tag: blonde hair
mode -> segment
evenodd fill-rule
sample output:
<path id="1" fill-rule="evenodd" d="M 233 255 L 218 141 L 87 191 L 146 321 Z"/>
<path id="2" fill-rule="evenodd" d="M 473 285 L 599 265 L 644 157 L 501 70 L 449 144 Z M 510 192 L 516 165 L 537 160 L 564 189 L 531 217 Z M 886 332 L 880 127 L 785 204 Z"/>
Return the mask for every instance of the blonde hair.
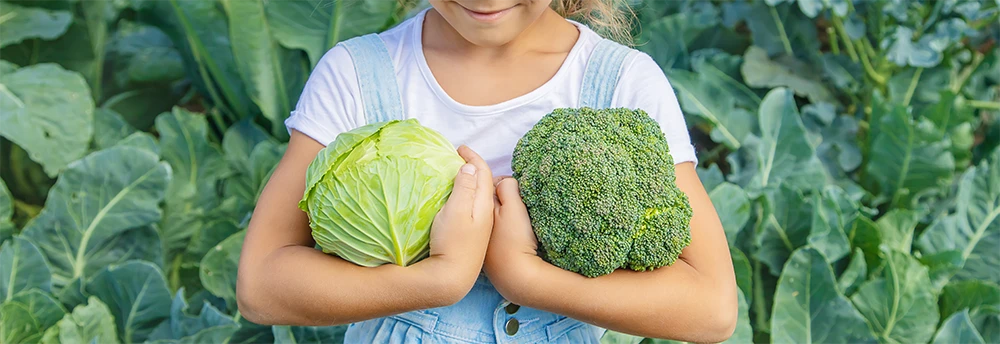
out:
<path id="1" fill-rule="evenodd" d="M 635 15 L 629 7 L 626 0 L 553 0 L 552 8 L 563 17 L 575 20 L 587 25 L 596 32 L 607 38 L 626 45 L 632 45 L 632 21 Z"/>

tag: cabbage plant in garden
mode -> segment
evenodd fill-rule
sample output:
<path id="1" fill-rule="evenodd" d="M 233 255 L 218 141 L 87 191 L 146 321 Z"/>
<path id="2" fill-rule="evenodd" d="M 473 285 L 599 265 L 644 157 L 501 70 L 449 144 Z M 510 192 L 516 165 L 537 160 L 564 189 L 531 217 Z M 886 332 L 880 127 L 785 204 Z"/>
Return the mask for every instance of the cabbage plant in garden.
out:
<path id="1" fill-rule="evenodd" d="M 998 3 L 994 0 L 630 0 L 636 12 L 636 47 L 650 54 L 669 76 L 699 151 L 699 173 L 723 221 L 739 283 L 740 315 L 732 343 L 1000 343 L 1000 76 Z M 69 342 L 131 343 L 136 342 L 340 342 L 344 327 L 261 326 L 242 319 L 235 303 L 236 265 L 247 222 L 261 188 L 283 152 L 288 137 L 282 121 L 295 104 L 310 70 L 333 43 L 393 26 L 425 4 L 377 0 L 87 0 L 0 0 L 0 343 Z M 669 343 L 611 332 L 602 339 L 607 343 Z"/>

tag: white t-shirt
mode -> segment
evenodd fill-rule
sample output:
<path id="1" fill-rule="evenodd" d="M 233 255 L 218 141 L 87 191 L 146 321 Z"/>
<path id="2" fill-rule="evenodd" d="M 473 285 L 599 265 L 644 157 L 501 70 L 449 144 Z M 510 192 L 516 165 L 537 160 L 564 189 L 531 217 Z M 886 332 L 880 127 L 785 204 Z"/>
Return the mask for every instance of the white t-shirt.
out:
<path id="1" fill-rule="evenodd" d="M 542 116 L 559 107 L 577 107 L 582 81 L 588 58 L 601 37 L 583 24 L 571 21 L 580 30 L 580 36 L 556 74 L 541 86 L 528 93 L 500 103 L 484 106 L 469 106 L 453 100 L 436 81 L 423 55 L 421 37 L 422 25 L 426 10 L 379 35 L 386 45 L 394 65 L 405 117 L 417 119 L 421 124 L 438 131 L 456 146 L 466 144 L 486 160 L 495 176 L 511 175 L 511 156 L 516 143 Z M 285 123 L 289 131 L 296 129 L 326 146 L 341 133 L 365 125 L 359 85 L 350 54 L 343 46 L 337 45 L 325 53 L 309 77 L 295 109 Z M 612 107 L 638 108 L 645 111 L 660 124 L 675 162 L 697 161 L 684 118 L 673 90 L 661 68 L 645 53 L 634 51 L 623 63 L 623 72 L 613 99 Z"/>

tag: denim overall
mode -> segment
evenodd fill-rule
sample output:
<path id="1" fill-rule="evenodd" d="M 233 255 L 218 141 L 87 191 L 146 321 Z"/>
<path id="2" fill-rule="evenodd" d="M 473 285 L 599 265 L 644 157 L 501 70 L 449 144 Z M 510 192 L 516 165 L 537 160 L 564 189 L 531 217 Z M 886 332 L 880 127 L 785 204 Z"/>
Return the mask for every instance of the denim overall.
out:
<path id="1" fill-rule="evenodd" d="M 484 275 L 480 274 L 472 289 L 462 300 L 452 306 L 413 311 L 351 324 L 347 329 L 345 343 L 567 343 L 579 344 L 598 343 L 605 329 L 564 316 L 513 304 L 503 299 Z M 341 43 L 351 54 L 357 74 L 367 123 L 371 123 L 405 118 L 401 103 L 393 65 L 382 40 L 374 33 L 350 39 Z M 598 44 L 588 62 L 583 80 L 579 107 L 610 108 L 622 63 L 631 49 L 606 39 Z"/>

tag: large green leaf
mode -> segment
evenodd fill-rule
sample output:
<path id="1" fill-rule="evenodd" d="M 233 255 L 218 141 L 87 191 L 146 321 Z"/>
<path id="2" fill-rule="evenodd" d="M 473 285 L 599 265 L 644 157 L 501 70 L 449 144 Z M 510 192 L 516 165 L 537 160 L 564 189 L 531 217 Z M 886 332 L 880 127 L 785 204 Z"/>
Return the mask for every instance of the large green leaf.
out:
<path id="1" fill-rule="evenodd" d="M 957 18 L 953 18 L 935 23 L 933 31 L 920 35 L 918 41 L 912 41 L 916 36 L 910 27 L 902 26 L 895 27 L 891 35 L 887 35 L 880 43 L 881 48 L 886 51 L 886 59 L 900 66 L 927 67 L 933 67 L 942 62 L 946 49 L 959 42 L 965 36 L 975 32 L 969 28 L 964 20 Z"/>
<path id="2" fill-rule="evenodd" d="M 972 323 L 970 319 L 968 309 L 955 313 L 946 319 L 935 336 L 932 343 L 937 344 L 968 343 L 972 344 L 977 343 L 985 343 L 982 337 Z"/>
<path id="3" fill-rule="evenodd" d="M 849 233 L 849 237 L 853 247 L 862 251 L 869 271 L 874 271 L 880 268 L 882 263 L 880 248 L 883 239 L 878 225 L 873 221 L 866 217 L 859 217 Z"/>
<path id="4" fill-rule="evenodd" d="M 281 7 L 300 2 L 281 1 L 268 3 L 264 0 L 221 0 L 228 17 L 240 20 L 229 20 L 229 32 L 239 72 L 252 100 L 256 103 L 265 117 L 272 122 L 272 134 L 286 140 L 288 134 L 282 122 L 289 115 L 304 85 L 305 77 L 300 55 L 295 51 L 289 50 L 279 45 L 272 37 L 276 29 L 266 16 L 265 7 Z M 304 36 L 302 31 L 295 33 L 299 38 Z"/>
<path id="5" fill-rule="evenodd" d="M 32 317 L 36 319 L 43 329 L 53 325 L 66 314 L 66 309 L 47 292 L 37 288 L 17 293 L 10 301 L 15 303 L 19 303 L 25 306 Z"/>
<path id="6" fill-rule="evenodd" d="M 857 308 L 865 318 L 881 343 L 912 343 L 929 341 L 934 334 L 935 327 L 939 320 L 937 299 L 930 281 L 927 268 L 923 266 L 914 258 L 906 253 L 893 250 L 883 246 L 882 253 L 885 266 L 880 276 L 865 282 L 851 298 Z"/>
<path id="7" fill-rule="evenodd" d="M 714 74 L 700 74 L 684 70 L 675 69 L 668 72 L 671 80 L 671 84 L 677 91 L 680 105 L 686 114 L 700 117 L 711 125 L 710 135 L 714 141 L 721 143 L 732 149 L 739 148 L 746 136 L 750 134 L 756 125 L 753 115 L 749 112 L 735 108 L 735 98 L 727 94 L 721 83 L 717 80 L 718 76 Z"/>
<path id="8" fill-rule="evenodd" d="M 659 66 L 665 70 L 682 69 L 690 66 L 690 46 L 694 44 L 697 37 L 704 31 L 716 24 L 718 20 L 715 16 L 703 16 L 699 17 L 688 14 L 677 13 L 672 15 L 666 16 L 646 24 L 647 29 L 640 32 L 639 40 L 644 43 L 636 48 L 650 55 Z"/>
<path id="9" fill-rule="evenodd" d="M 723 225 L 728 242 L 734 243 L 738 234 L 750 218 L 750 211 L 751 203 L 745 191 L 734 184 L 726 182 L 712 189 L 709 195 Z"/>
<path id="10" fill-rule="evenodd" d="M 977 329 L 987 343 L 995 343 L 1000 342 L 1000 308 L 996 307 L 983 307 L 970 311 L 970 318 Z"/>
<path id="11" fill-rule="evenodd" d="M 9 73 L 0 74 L 0 134 L 22 147 L 28 152 L 32 160 L 39 162 L 44 168 L 46 174 L 53 178 L 71 162 L 78 159 L 86 153 L 93 132 L 92 128 L 94 105 L 87 83 L 79 74 L 68 71 L 55 64 L 44 63 L 25 67 Z"/>
<path id="12" fill-rule="evenodd" d="M 941 132 L 929 119 L 923 118 L 914 119 L 905 108 L 899 105 L 877 103 L 873 105 L 872 124 L 872 140 L 869 150 L 870 158 L 865 170 L 877 186 L 872 187 L 872 192 L 880 192 L 895 206 L 907 208 L 917 207 L 914 203 L 923 197 L 939 194 L 951 181 L 954 168 L 954 159 L 950 152 L 950 142 L 941 139 Z"/>
<path id="13" fill-rule="evenodd" d="M 148 262 L 140 261 L 131 261 L 120 265 L 112 265 L 105 268 L 88 281 L 85 288 L 87 293 L 96 297 L 106 304 L 114 317 L 119 339 L 125 343 L 133 343 L 145 341 L 156 326 L 169 317 L 171 296 L 163 277 L 162 271 L 156 266 Z"/>
<path id="14" fill-rule="evenodd" d="M 48 344 L 65 343 L 89 343 L 112 344 L 120 343 L 116 330 L 115 320 L 109 307 L 96 297 L 91 296 L 88 300 L 86 305 L 82 304 L 73 309 L 72 313 L 65 315 L 57 324 L 46 331 L 42 343 Z"/>
<path id="15" fill-rule="evenodd" d="M 731 246 L 730 248 L 737 284 L 743 295 L 749 299 L 752 295 L 753 286 L 752 285 L 752 269 L 749 260 L 744 253 L 737 248 Z"/>
<path id="16" fill-rule="evenodd" d="M 138 85 L 157 83 L 167 83 L 182 79 L 185 75 L 183 59 L 168 36 L 156 27 L 126 20 L 118 22 L 117 28 L 107 44 L 107 58 L 113 69 L 114 85 L 123 91 Z"/>
<path id="17" fill-rule="evenodd" d="M 272 24 L 274 37 L 286 47 L 305 50 L 314 68 L 325 52 L 341 41 L 365 34 L 383 30 L 390 22 L 398 6 L 397 1 L 368 0 L 353 1 L 339 0 L 329 1 L 323 0 L 303 0 L 299 1 L 274 1 L 267 4 L 267 15 Z"/>
<path id="18" fill-rule="evenodd" d="M 826 82 L 832 86 L 846 93 L 855 93 L 861 90 L 864 83 L 863 71 L 860 63 L 852 61 L 848 56 L 837 54 L 827 53 L 822 55 L 821 60 L 821 65 Z"/>
<path id="19" fill-rule="evenodd" d="M 4 181 L 0 178 L 0 244 L 3 243 L 14 235 L 15 227 L 12 219 L 13 215 L 14 200 Z"/>
<path id="20" fill-rule="evenodd" d="M 117 9 L 112 4 L 112 0 L 89 0 L 79 2 L 83 21 L 85 23 L 93 58 L 89 68 L 83 71 L 85 76 L 89 82 L 95 99 L 103 99 L 102 92 L 105 60 L 106 43 L 108 39 L 108 30 L 111 23 L 118 16 Z"/>
<path id="21" fill-rule="evenodd" d="M 236 280 L 239 257 L 246 231 L 241 231 L 232 235 L 209 251 L 200 262 L 200 276 L 202 285 L 213 294 L 226 300 L 227 304 L 229 308 L 235 308 L 236 304 Z"/>
<path id="22" fill-rule="evenodd" d="M 975 110 L 971 107 L 956 101 L 956 95 L 950 91 L 945 91 L 940 93 L 937 103 L 924 107 L 918 116 L 928 118 L 934 122 L 935 126 L 943 131 L 951 142 L 951 152 L 955 159 L 956 166 L 968 166 L 972 157 L 972 147 L 974 143 L 974 133 L 976 122 Z"/>
<path id="23" fill-rule="evenodd" d="M 642 337 L 619 332 L 608 330 L 600 337 L 600 344 L 639 344 L 644 338 Z"/>
<path id="24" fill-rule="evenodd" d="M 262 141 L 274 141 L 273 137 L 269 136 L 265 131 L 250 120 L 246 119 L 238 122 L 229 127 L 225 132 L 222 143 L 222 147 L 225 153 L 225 158 L 234 172 L 238 173 L 249 174 L 251 163 L 250 155 L 255 147 Z"/>
<path id="25" fill-rule="evenodd" d="M 245 344 L 268 343 L 273 343 L 274 341 L 272 326 L 255 324 L 242 317 L 239 317 L 239 329 L 230 337 L 229 342 L 231 344 Z"/>
<path id="26" fill-rule="evenodd" d="M 799 191 L 782 184 L 774 193 L 766 193 L 765 197 L 768 210 L 762 222 L 761 227 L 755 237 L 756 254 L 755 258 L 767 266 L 773 275 L 778 276 L 789 256 L 798 248 L 806 244 L 812 224 L 812 215 L 814 211 L 814 204 Z"/>
<path id="27" fill-rule="evenodd" d="M 742 75 L 741 68 L 744 64 L 744 58 L 739 55 L 732 55 L 714 48 L 709 48 L 696 51 L 691 54 L 691 66 L 693 71 L 698 74 L 712 75 L 707 80 L 716 84 L 730 96 L 734 97 L 734 102 L 737 106 L 755 109 L 759 107 L 762 100 L 759 95 L 749 88 L 746 84 Z"/>
<path id="28" fill-rule="evenodd" d="M 876 343 L 875 339 L 861 315 L 837 287 L 833 272 L 824 256 L 817 249 L 805 247 L 795 251 L 784 267 L 775 292 L 774 304 L 771 319 L 771 339 L 776 343 L 858 343 L 865 342 Z"/>
<path id="29" fill-rule="evenodd" d="M 36 289 L 20 293 L 0 306 L 0 343 L 35 343 L 41 339 L 45 330 L 56 323 L 66 311 L 47 293 Z"/>
<path id="30" fill-rule="evenodd" d="M 752 45 L 744 54 L 744 61 L 741 70 L 744 79 L 749 86 L 761 88 L 786 87 L 798 95 L 806 97 L 813 103 L 836 101 L 832 93 L 821 81 L 819 74 L 803 62 L 789 56 L 785 56 L 772 60 L 764 49 Z"/>
<path id="31" fill-rule="evenodd" d="M 230 337 L 239 329 L 238 325 L 232 325 L 218 326 L 205 329 L 192 335 L 176 339 L 162 339 L 147 342 L 150 344 L 176 344 L 199 343 L 227 343 Z"/>
<path id="32" fill-rule="evenodd" d="M 344 341 L 344 334 L 347 328 L 346 324 L 339 326 L 316 327 L 310 326 L 274 326 L 272 329 L 275 340 L 274 344 L 297 344 L 326 343 L 331 342 L 338 343 Z"/>
<path id="33" fill-rule="evenodd" d="M 44 329 L 37 319 L 32 315 L 27 306 L 18 302 L 9 302 L 11 301 L 0 304 L 0 342 L 5 343 L 23 343 L 28 344 L 37 343 L 41 338 L 41 334 Z"/>
<path id="34" fill-rule="evenodd" d="M 134 258 L 159 262 L 161 253 L 156 234 L 149 226 L 160 219 L 161 213 L 159 206 L 170 178 L 170 168 L 151 152 L 130 147 L 116 146 L 92 154 L 70 165 L 50 191 L 45 208 L 25 229 L 23 235 L 37 245 L 50 264 L 54 285 L 62 286 L 74 279 L 86 276 L 110 264 Z"/>
<path id="35" fill-rule="evenodd" d="M 1000 275 L 996 272 L 1000 264 L 1000 231 L 1000 150 L 996 150 L 988 159 L 984 160 L 978 165 L 969 168 L 960 178 L 955 211 L 947 216 L 939 218 L 922 234 L 917 244 L 924 252 L 933 253 L 954 250 L 960 251 L 965 262 L 963 267 L 954 277 L 961 279 L 981 279 L 1000 284 Z"/>
<path id="36" fill-rule="evenodd" d="M 738 314 L 736 327 L 733 334 L 725 341 L 722 343 L 748 343 L 752 342 L 753 336 L 753 330 L 750 322 L 749 313 L 749 297 L 745 295 L 742 290 L 737 290 L 738 296 Z"/>
<path id="37" fill-rule="evenodd" d="M 217 183 L 228 172 L 221 151 L 215 144 L 208 141 L 208 125 L 205 116 L 175 107 L 172 113 L 164 113 L 156 119 L 156 128 L 160 133 L 160 139 L 163 158 L 173 169 L 173 177 L 167 189 L 166 206 L 160 229 L 168 262 L 172 262 L 186 248 L 190 239 L 203 229 L 208 221 L 207 214 L 218 205 Z"/>
<path id="38" fill-rule="evenodd" d="M 950 283 L 943 288 L 940 300 L 941 312 L 942 317 L 948 316 L 967 308 L 971 310 L 988 307 L 1000 308 L 1000 286 L 994 283 L 978 280 L 964 280 Z"/>
<path id="39" fill-rule="evenodd" d="M 65 33 L 72 19 L 72 12 L 60 10 L 48 10 L 40 8 L 24 7 L 6 2 L 0 8 L 0 28 L 4 33 L 0 38 L 0 47 L 18 43 L 26 39 L 38 38 L 48 40 L 54 39 Z"/>
<path id="40" fill-rule="evenodd" d="M 830 9 L 838 16 L 845 16 L 848 12 L 848 4 L 847 0 L 798 0 L 797 2 L 801 11 L 810 18 L 815 18 L 823 9 Z"/>
<path id="41" fill-rule="evenodd" d="M 266 161 L 255 162 L 251 157 L 256 146 L 263 141 L 273 141 L 273 138 L 262 129 L 248 120 L 243 120 L 228 128 L 221 143 L 232 175 L 224 179 L 224 196 L 227 202 L 232 203 L 234 216 L 239 217 L 252 211 L 257 199 L 256 190 L 260 189 L 261 182 L 256 181 L 252 176 L 255 164 L 268 164 L 272 167 L 278 165 L 276 161 Z"/>
<path id="42" fill-rule="evenodd" d="M 11 300 L 17 293 L 35 288 L 48 292 L 51 287 L 51 274 L 43 256 L 36 246 L 29 241 L 16 236 L 13 240 L 5 242 L 0 248 L 0 296 L 5 301 Z"/>
<path id="43" fill-rule="evenodd" d="M 922 255 L 920 258 L 921 263 L 929 268 L 929 274 L 935 290 L 941 290 L 949 281 L 964 265 L 964 259 L 961 251 L 954 250 L 944 251 L 932 254 Z"/>
<path id="44" fill-rule="evenodd" d="M 176 294 L 172 301 L 170 308 L 170 314 L 168 320 L 160 324 L 150 335 L 148 339 L 151 341 L 166 339 L 179 339 L 195 335 L 204 330 L 220 326 L 236 325 L 232 318 L 224 314 L 207 302 L 201 305 L 200 310 L 197 316 L 189 315 L 188 304 L 184 297 L 184 290 L 182 287 Z"/>
<path id="45" fill-rule="evenodd" d="M 757 1 L 753 5 L 745 20 L 751 32 L 753 45 L 764 48 L 769 55 L 785 54 L 790 55 L 801 55 L 816 54 L 819 50 L 819 42 L 816 27 L 811 20 L 789 4 L 779 4 L 775 6 L 770 6 L 764 1 Z"/>
<path id="46" fill-rule="evenodd" d="M 260 113 L 247 93 L 239 73 L 228 34 L 228 19 L 216 0 L 198 1 L 168 0 L 132 0 L 137 3 L 141 20 L 157 27 L 169 36 L 185 59 L 189 77 L 211 104 L 239 119 Z"/>
<path id="47" fill-rule="evenodd" d="M 98 150 L 109 148 L 130 135 L 136 132 L 136 129 L 124 120 L 121 115 L 111 109 L 99 108 L 94 111 L 94 132 L 93 145 Z"/>
<path id="48" fill-rule="evenodd" d="M 811 228 L 807 240 L 810 246 L 822 253 L 824 257 L 832 263 L 850 253 L 850 244 L 846 235 L 848 228 L 853 225 L 858 205 L 852 203 L 841 189 L 831 186 L 813 195 L 814 212 L 812 217 Z"/>
<path id="49" fill-rule="evenodd" d="M 233 219 L 224 217 L 209 220 L 205 223 L 203 228 L 192 237 L 187 247 L 185 261 L 192 264 L 186 267 L 198 268 L 199 263 L 208 252 L 215 249 L 226 239 L 232 235 L 240 231 L 241 227 Z"/>
<path id="50" fill-rule="evenodd" d="M 730 162 L 738 166 L 731 176 L 749 191 L 752 198 L 755 194 L 754 190 L 760 190 L 770 186 L 785 185 L 805 189 L 815 187 L 818 180 L 826 180 L 825 172 L 821 163 L 815 154 L 815 143 L 809 138 L 798 111 L 791 91 L 785 88 L 775 88 L 768 92 L 761 104 L 759 114 L 761 134 L 759 138 L 751 136 L 745 141 L 738 154 L 729 156 Z"/>
<path id="51" fill-rule="evenodd" d="M 913 234 L 919 220 L 919 213 L 910 210 L 898 209 L 892 209 L 876 221 L 876 224 L 880 230 L 881 244 L 902 252 L 910 252 L 913 239 Z"/>
<path id="52" fill-rule="evenodd" d="M 838 287 L 845 295 L 849 296 L 853 294 L 856 289 L 867 278 L 867 267 L 863 253 L 860 248 L 856 248 L 853 255 L 851 256 L 849 265 L 840 276 L 837 283 Z"/>

